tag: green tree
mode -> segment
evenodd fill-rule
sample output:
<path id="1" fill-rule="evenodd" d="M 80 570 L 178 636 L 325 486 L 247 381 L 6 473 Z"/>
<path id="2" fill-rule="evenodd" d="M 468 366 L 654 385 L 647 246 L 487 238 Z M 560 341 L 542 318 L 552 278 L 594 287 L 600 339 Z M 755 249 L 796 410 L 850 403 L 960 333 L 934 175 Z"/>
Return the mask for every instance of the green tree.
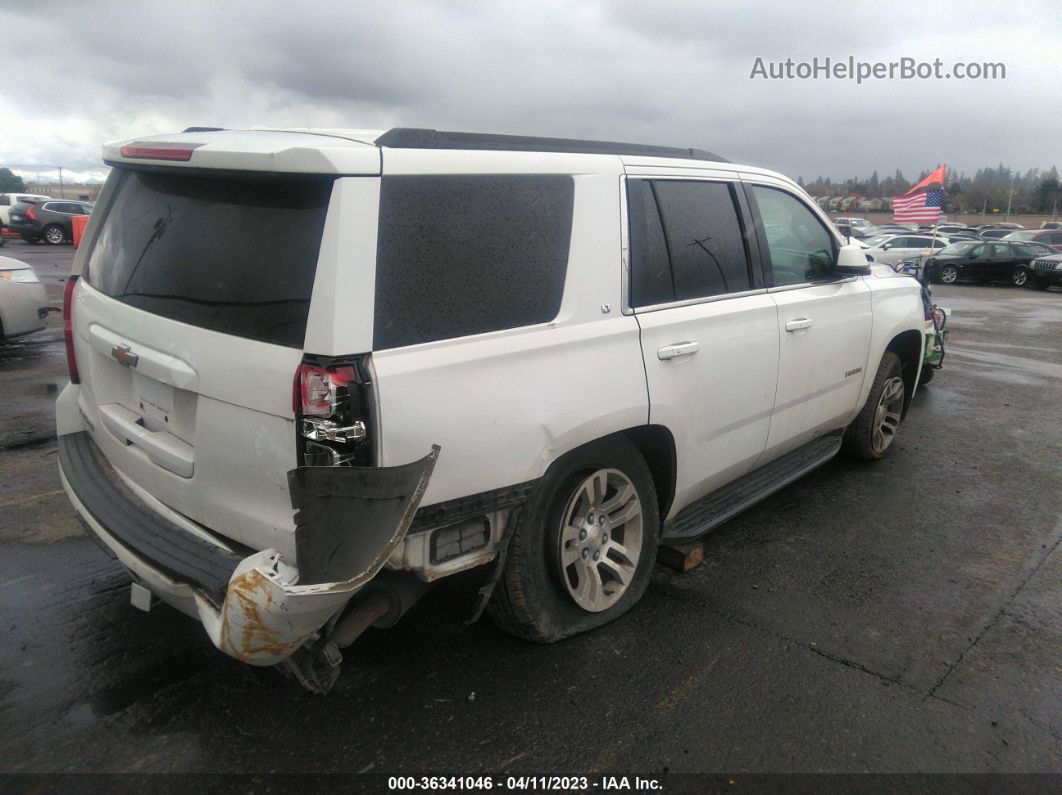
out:
<path id="1" fill-rule="evenodd" d="M 0 191 L 5 192 L 24 192 L 26 189 L 22 178 L 16 175 L 9 168 L 0 168 Z"/>

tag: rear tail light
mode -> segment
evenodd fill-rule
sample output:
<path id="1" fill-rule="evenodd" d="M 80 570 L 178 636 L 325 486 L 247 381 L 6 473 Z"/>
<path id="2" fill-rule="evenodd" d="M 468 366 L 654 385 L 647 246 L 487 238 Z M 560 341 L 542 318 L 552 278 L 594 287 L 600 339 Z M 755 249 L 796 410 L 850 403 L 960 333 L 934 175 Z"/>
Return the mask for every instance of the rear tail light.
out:
<path id="1" fill-rule="evenodd" d="M 329 417 L 335 415 L 339 409 L 340 391 L 347 388 L 351 383 L 357 380 L 357 371 L 353 365 L 325 367 L 302 363 L 297 371 L 295 401 L 293 405 L 294 412 L 307 416 Z"/>
<path id="2" fill-rule="evenodd" d="M 371 449 L 367 443 L 368 383 L 361 375 L 364 371 L 361 361 L 348 359 L 341 360 L 320 360 L 304 361 L 297 369 L 293 386 L 293 412 L 296 416 L 300 455 L 306 466 L 371 465 Z"/>
<path id="3" fill-rule="evenodd" d="M 74 343 L 73 320 L 73 296 L 78 276 L 71 276 L 65 284 L 63 302 L 63 317 L 65 345 L 70 382 L 74 384 L 80 383 Z"/>
<path id="4" fill-rule="evenodd" d="M 31 204 L 27 209 L 24 215 L 27 220 L 33 221 L 37 221 L 38 217 L 35 211 L 35 209 Z"/>

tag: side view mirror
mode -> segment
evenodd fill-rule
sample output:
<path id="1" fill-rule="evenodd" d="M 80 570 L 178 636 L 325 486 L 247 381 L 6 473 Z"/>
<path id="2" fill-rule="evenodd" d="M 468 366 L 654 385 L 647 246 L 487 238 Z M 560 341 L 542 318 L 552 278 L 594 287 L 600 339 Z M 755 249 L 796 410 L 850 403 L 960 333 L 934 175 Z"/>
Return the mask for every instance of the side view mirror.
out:
<path id="1" fill-rule="evenodd" d="M 857 244 L 848 244 L 839 249 L 835 268 L 838 273 L 845 276 L 858 275 L 867 275 L 871 273 L 867 256 Z"/>
<path id="2" fill-rule="evenodd" d="M 882 250 L 887 250 L 891 248 L 893 244 L 889 243 L 885 243 L 881 246 Z"/>

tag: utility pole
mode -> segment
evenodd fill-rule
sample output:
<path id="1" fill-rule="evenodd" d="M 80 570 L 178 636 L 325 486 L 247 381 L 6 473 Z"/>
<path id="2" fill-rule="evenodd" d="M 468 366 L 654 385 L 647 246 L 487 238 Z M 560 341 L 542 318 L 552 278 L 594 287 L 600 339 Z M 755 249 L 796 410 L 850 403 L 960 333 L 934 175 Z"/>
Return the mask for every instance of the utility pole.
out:
<path id="1" fill-rule="evenodd" d="M 1012 187 L 1008 195 L 1008 200 L 1006 212 L 1006 220 L 1009 221 L 1009 217 L 1011 209 L 1011 204 L 1014 191 Z"/>
<path id="2" fill-rule="evenodd" d="M 65 191 L 63 185 L 62 171 L 62 167 L 60 165 L 58 168 L 59 182 L 60 194 L 60 198 L 65 198 Z M 1009 213 L 1009 204 L 1008 206 L 1008 215 Z"/>

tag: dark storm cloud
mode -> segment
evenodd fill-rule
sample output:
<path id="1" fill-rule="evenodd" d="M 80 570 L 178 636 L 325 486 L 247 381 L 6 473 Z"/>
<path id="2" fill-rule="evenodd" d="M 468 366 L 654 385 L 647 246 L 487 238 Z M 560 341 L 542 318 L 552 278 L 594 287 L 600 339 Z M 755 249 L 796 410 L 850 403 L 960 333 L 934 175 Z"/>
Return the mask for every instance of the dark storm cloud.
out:
<path id="1" fill-rule="evenodd" d="M 57 57 L 36 58 L 33 81 L 5 81 L 0 93 L 0 159 L 14 163 L 53 163 L 84 170 L 98 167 L 102 141 L 202 124 L 229 126 L 416 126 L 604 138 L 696 146 L 805 177 L 862 175 L 901 167 L 909 175 L 943 161 L 966 170 L 1001 161 L 1023 168 L 1055 164 L 1062 102 L 1055 88 L 1062 58 L 1055 42 L 1059 27 L 1052 1 L 1008 3 L 1004 14 L 997 3 L 908 4 L 709 3 L 694 0 L 518 3 L 427 0 L 386 3 L 324 2 L 136 3 L 87 1 L 80 4 L 38 2 L 0 11 L 0 25 Z M 1006 62 L 1006 81 L 880 81 L 862 84 L 832 80 L 750 81 L 753 61 L 852 56 L 863 60 L 922 59 Z M 1036 109 L 1025 124 L 1016 108 Z"/>

